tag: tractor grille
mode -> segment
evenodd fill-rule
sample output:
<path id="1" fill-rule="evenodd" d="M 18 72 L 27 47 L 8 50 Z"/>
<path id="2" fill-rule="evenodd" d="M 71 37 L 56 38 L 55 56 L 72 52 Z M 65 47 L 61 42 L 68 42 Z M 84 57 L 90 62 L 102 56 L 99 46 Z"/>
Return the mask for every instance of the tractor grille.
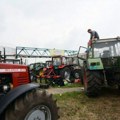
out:
<path id="1" fill-rule="evenodd" d="M 25 84 L 30 82 L 28 77 L 19 77 L 16 79 L 18 79 L 17 83 L 18 81 L 18 85 L 20 85 Z"/>

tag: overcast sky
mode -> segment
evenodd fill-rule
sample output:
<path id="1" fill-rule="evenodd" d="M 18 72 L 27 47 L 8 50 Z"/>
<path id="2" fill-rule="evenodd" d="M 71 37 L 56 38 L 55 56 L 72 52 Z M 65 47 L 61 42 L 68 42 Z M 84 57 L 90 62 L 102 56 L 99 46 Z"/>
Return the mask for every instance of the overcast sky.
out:
<path id="1" fill-rule="evenodd" d="M 119 14 L 120 8 L 120 0 L 0 0 L 0 45 L 5 46 L 14 47 L 18 46 L 29 47 L 48 48 L 53 49 L 51 48 L 62 49 L 77 50 L 80 45 L 86 46 L 88 40 L 90 35 L 87 33 L 87 29 L 90 28 L 97 31 L 99 34 L 101 39 L 102 38 L 108 38 L 113 37 L 120 36 L 120 12 Z"/>

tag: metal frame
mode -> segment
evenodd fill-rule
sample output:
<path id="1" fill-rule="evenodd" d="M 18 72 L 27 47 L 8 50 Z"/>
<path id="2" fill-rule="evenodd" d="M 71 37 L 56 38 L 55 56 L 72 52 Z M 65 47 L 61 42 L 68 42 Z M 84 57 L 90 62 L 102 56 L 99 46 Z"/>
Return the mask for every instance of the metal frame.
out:
<path id="1" fill-rule="evenodd" d="M 52 49 L 43 48 L 39 48 L 25 47 L 16 47 L 16 58 L 21 57 L 36 58 L 34 57 L 39 58 L 51 58 L 52 56 L 50 54 L 50 50 Z M 66 56 L 68 56 L 77 55 L 77 51 L 73 50 L 64 50 Z"/>

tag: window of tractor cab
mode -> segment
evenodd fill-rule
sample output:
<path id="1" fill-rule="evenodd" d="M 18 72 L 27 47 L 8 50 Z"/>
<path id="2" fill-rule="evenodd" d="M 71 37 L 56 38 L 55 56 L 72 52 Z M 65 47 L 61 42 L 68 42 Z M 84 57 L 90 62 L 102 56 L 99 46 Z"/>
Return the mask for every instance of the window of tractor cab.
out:
<path id="1" fill-rule="evenodd" d="M 120 42 L 118 41 L 111 41 L 109 42 L 105 42 L 95 43 L 93 44 L 94 50 L 93 49 L 94 55 L 94 57 L 97 58 L 97 57 L 106 58 L 111 57 L 120 56 Z"/>
<path id="2" fill-rule="evenodd" d="M 77 57 L 74 57 L 73 60 L 73 64 L 74 64 L 78 65 L 79 63 L 77 62 L 79 62 Z"/>
<path id="3" fill-rule="evenodd" d="M 72 58 L 68 57 L 67 59 L 66 57 L 66 63 L 67 65 L 71 65 L 72 63 Z"/>
<path id="4" fill-rule="evenodd" d="M 61 65 L 61 58 L 60 57 L 56 58 L 58 57 L 54 58 L 53 59 L 53 66 L 57 66 Z"/>

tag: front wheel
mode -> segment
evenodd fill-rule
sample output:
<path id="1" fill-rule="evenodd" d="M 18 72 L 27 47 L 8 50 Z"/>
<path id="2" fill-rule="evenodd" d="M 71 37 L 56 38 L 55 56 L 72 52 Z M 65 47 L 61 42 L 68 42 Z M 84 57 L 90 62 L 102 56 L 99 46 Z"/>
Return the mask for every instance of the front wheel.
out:
<path id="1" fill-rule="evenodd" d="M 23 95 L 18 98 L 12 103 L 11 104 L 8 108 L 5 113 L 5 120 L 57 120 L 58 118 L 58 108 L 57 108 L 55 100 L 53 100 L 51 95 L 50 95 L 44 91 L 38 90 L 34 90 L 32 91 L 27 93 Z"/>
<path id="2" fill-rule="evenodd" d="M 101 87 L 102 79 L 102 77 L 101 77 L 99 72 L 96 71 L 84 70 L 84 75 L 83 79 L 85 92 L 88 97 L 95 97 L 99 95 Z"/>

